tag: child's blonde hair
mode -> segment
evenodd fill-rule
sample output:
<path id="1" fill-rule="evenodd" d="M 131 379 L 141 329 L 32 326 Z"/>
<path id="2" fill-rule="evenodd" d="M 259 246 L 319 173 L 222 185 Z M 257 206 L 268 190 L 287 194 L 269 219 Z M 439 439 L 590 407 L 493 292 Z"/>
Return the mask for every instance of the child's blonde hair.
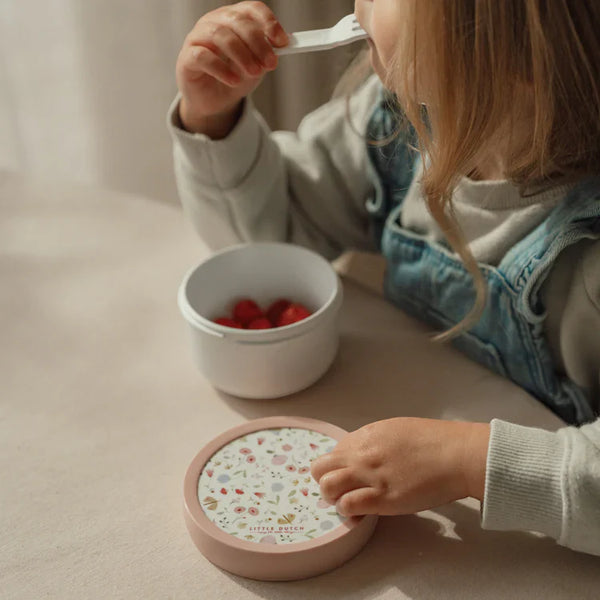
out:
<path id="1" fill-rule="evenodd" d="M 431 213 L 474 278 L 477 294 L 474 306 L 464 320 L 437 339 L 449 339 L 473 325 L 479 317 L 486 301 L 486 286 L 482 273 L 467 246 L 452 211 L 452 193 L 460 177 L 470 174 L 475 161 L 500 139 L 499 135 L 519 128 L 518 137 L 526 143 L 503 139 L 503 147 L 509 151 L 504 164 L 506 177 L 520 187 L 524 195 L 561 183 L 567 183 L 600 172 L 600 2 L 585 0 L 412 0 L 406 21 L 397 26 L 405 28 L 398 37 L 402 41 L 391 63 L 385 85 L 397 94 L 405 114 L 418 133 L 421 149 L 429 157 L 423 176 L 423 187 Z M 423 74 L 432 74 L 433 86 L 427 86 L 428 101 L 435 109 L 428 112 L 428 123 L 424 123 L 419 88 Z"/>

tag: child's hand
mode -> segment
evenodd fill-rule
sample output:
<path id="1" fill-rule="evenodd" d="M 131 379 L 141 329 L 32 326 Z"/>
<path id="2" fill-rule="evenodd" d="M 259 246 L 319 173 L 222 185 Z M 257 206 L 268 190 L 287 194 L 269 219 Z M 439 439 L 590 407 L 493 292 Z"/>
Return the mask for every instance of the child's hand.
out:
<path id="1" fill-rule="evenodd" d="M 392 515 L 413 513 L 438 506 L 468 496 L 483 499 L 489 432 L 489 424 L 454 422 L 412 418 L 395 418 L 369 424 L 343 438 L 332 452 L 316 459 L 311 466 L 312 475 L 319 483 L 324 500 L 336 505 L 339 512 L 347 516 L 370 514 Z"/>
<path id="2" fill-rule="evenodd" d="M 261 2 L 245 1 L 237 4 L 221 7 L 208 13 L 201 18 L 186 38 L 177 60 L 176 71 L 177 84 L 182 95 L 180 107 L 180 117 L 185 128 L 191 131 L 207 133 L 207 129 L 215 129 L 215 125 L 234 125 L 241 100 L 257 87 L 266 71 L 274 70 L 277 65 L 277 58 L 272 48 L 288 45 L 287 35 L 269 8 Z"/>

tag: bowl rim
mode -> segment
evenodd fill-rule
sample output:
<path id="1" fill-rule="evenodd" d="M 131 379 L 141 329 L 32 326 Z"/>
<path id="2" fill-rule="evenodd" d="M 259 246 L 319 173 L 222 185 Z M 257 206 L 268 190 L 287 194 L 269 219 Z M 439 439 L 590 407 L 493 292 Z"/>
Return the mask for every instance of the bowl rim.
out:
<path id="1" fill-rule="evenodd" d="M 232 245 L 217 251 L 187 271 L 179 287 L 178 294 L 178 306 L 183 316 L 190 325 L 213 336 L 247 344 L 262 344 L 281 341 L 303 335 L 321 322 L 326 312 L 333 309 L 333 313 L 336 313 L 343 300 L 343 289 L 340 277 L 331 264 L 322 256 L 313 250 L 296 244 L 280 242 L 249 242 Z M 253 330 L 232 328 L 218 324 L 203 316 L 193 308 L 187 297 L 187 287 L 193 275 L 209 262 L 225 254 L 257 246 L 266 247 L 270 246 L 292 248 L 296 250 L 310 254 L 329 268 L 335 277 L 336 286 L 326 301 L 319 309 L 303 320 L 289 325 L 269 329 Z"/>

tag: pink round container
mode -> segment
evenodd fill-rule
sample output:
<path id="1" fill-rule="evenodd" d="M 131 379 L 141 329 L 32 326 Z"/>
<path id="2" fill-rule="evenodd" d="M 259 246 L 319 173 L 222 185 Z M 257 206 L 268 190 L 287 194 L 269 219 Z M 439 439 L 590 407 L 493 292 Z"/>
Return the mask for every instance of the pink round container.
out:
<path id="1" fill-rule="evenodd" d="M 310 462 L 333 448 L 347 432 L 337 426 L 317 420 L 298 417 L 269 417 L 248 422 L 225 432 L 206 445 L 193 460 L 186 473 L 184 484 L 184 512 L 187 527 L 196 546 L 215 565 L 237 575 L 260 580 L 295 580 L 314 576 L 336 568 L 357 554 L 371 536 L 378 518 L 372 515 L 345 519 L 321 498 L 318 485 L 310 475 Z"/>

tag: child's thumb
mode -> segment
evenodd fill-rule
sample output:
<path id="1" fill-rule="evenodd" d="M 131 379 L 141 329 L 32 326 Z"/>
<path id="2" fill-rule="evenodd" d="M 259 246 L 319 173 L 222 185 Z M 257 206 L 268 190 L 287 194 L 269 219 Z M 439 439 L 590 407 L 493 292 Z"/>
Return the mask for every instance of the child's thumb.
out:
<path id="1" fill-rule="evenodd" d="M 281 47 L 286 46 L 289 42 L 288 35 L 280 24 L 279 22 L 275 22 L 272 26 L 268 36 L 269 39 L 272 44 L 277 47 Z"/>

